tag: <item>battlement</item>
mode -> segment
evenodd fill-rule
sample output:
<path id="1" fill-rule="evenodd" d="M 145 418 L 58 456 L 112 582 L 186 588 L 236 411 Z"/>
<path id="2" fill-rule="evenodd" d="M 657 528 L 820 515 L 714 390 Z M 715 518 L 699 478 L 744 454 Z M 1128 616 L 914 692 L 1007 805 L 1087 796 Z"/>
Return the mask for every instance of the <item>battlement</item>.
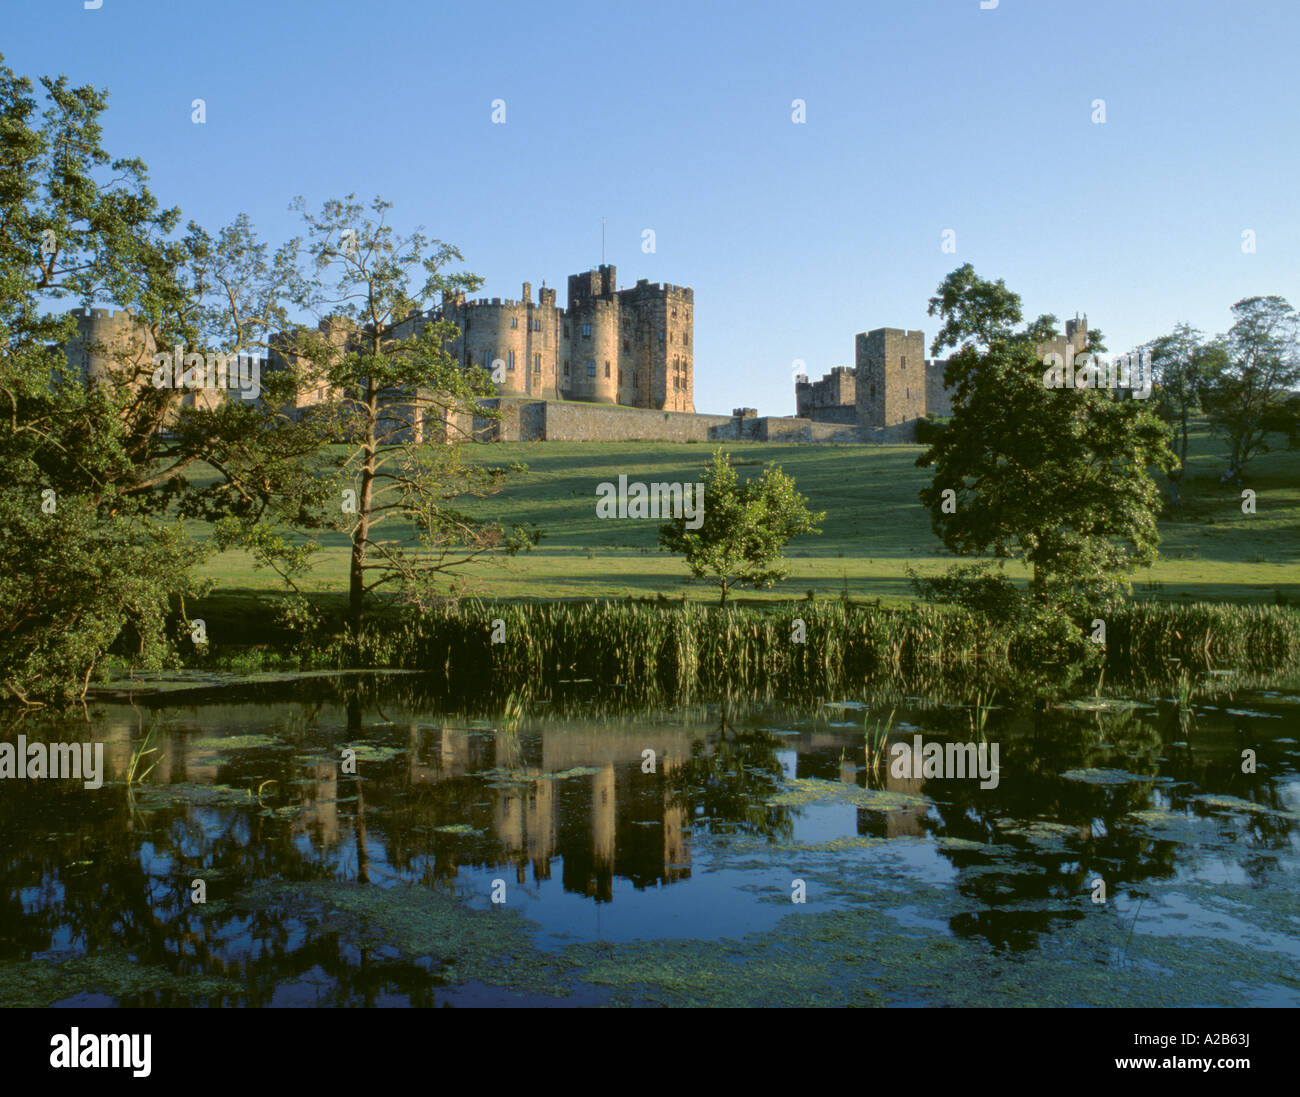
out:
<path id="1" fill-rule="evenodd" d="M 129 309 L 113 309 L 97 308 L 87 309 L 83 307 L 79 307 L 68 310 L 70 315 L 79 319 L 107 320 L 122 323 L 127 323 L 134 320 L 134 313 Z"/>
<path id="2" fill-rule="evenodd" d="M 667 283 L 652 283 L 647 279 L 639 279 L 633 288 L 619 291 L 623 294 L 647 297 L 661 296 L 666 297 L 675 296 L 683 298 L 688 301 L 693 301 L 693 288 Z"/>
<path id="3" fill-rule="evenodd" d="M 616 267 L 603 264 L 599 267 L 576 275 L 570 275 L 568 279 L 568 297 L 570 308 L 579 300 L 612 296 L 616 290 Z"/>
<path id="4" fill-rule="evenodd" d="M 859 338 L 881 335 L 886 336 L 901 337 L 907 339 L 919 339 L 924 340 L 924 332 L 920 330 L 899 329 L 890 327 L 882 327 L 863 333 L 859 333 Z"/>

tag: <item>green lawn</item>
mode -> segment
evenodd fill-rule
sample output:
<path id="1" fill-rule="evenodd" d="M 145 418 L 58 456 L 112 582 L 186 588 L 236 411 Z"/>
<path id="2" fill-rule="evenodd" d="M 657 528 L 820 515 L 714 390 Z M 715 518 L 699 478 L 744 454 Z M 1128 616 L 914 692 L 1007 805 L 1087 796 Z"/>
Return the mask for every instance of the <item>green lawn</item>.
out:
<path id="1" fill-rule="evenodd" d="M 656 548 L 657 521 L 603 520 L 595 516 L 596 485 L 624 474 L 632 481 L 695 481 L 710 457 L 712 445 L 652 443 L 510 443 L 474 448 L 476 459 L 493 464 L 523 461 L 530 471 L 511 477 L 501 494 L 466 508 L 504 523 L 531 521 L 546 531 L 541 546 L 524 556 L 486 560 L 467 571 L 477 594 L 507 599 L 654 596 L 714 599 L 712 589 L 691 581 L 683 563 Z M 951 564 L 916 497 L 931 473 L 913 466 L 922 446 L 807 446 L 730 443 L 724 446 L 738 465 L 756 468 L 772 460 L 793 476 L 815 510 L 827 511 L 822 534 L 793 541 L 788 552 L 791 577 L 771 591 L 745 593 L 745 598 L 790 599 L 814 590 L 820 598 L 838 596 L 846 587 L 853 597 L 897 602 L 912 597 L 905 570 L 937 571 Z M 1256 515 L 1243 515 L 1239 492 L 1217 482 L 1221 444 L 1202 431 L 1195 437 L 1185 506 L 1176 521 L 1162 521 L 1161 557 L 1154 567 L 1134 576 L 1136 594 L 1166 600 L 1274 601 L 1275 591 L 1300 602 L 1300 452 L 1278 449 L 1255 460 L 1244 483 L 1257 492 Z M 215 595 L 277 590 L 276 576 L 255 568 L 243 553 L 222 553 L 205 570 L 216 582 Z M 340 592 L 346 589 L 346 545 L 342 536 L 330 535 L 307 589 Z"/>

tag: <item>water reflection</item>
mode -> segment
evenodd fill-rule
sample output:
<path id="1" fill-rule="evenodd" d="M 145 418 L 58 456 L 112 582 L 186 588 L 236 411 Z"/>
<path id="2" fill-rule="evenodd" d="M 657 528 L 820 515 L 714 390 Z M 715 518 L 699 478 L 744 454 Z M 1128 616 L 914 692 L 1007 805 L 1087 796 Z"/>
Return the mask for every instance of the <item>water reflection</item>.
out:
<path id="1" fill-rule="evenodd" d="M 631 941 L 667 932 L 708 938 L 768 927 L 789 911 L 766 900 L 819 858 L 837 858 L 845 881 L 900 871 L 950 897 L 937 925 L 999 953 L 1029 953 L 1092 913 L 1086 896 L 1101 878 L 1116 908 L 1137 921 L 1154 882 L 1229 883 L 1274 896 L 1300 863 L 1299 694 L 1254 690 L 1215 698 L 1190 709 L 1167 697 L 1061 707 L 1044 701 L 998 707 L 982 732 L 1001 746 L 1001 782 L 986 790 L 977 781 L 907 777 L 867 766 L 861 718 L 877 708 L 699 708 L 621 717 L 528 711 L 518 721 L 446 714 L 370 698 L 140 710 L 115 704 L 93 711 L 91 723 L 27 723 L 28 738 L 103 741 L 107 783 L 94 793 L 73 782 L 9 780 L 0 789 L 0 962 L 54 962 L 126 952 L 132 963 L 175 977 L 136 988 L 116 976 L 109 999 L 127 1004 L 328 1002 L 429 1004 L 461 979 L 436 946 L 396 947 L 356 928 L 334 892 L 320 901 L 253 899 L 261 885 L 367 884 L 398 902 L 405 884 L 486 911 L 490 881 L 506 879 L 520 908 L 549 935 Z M 973 729 L 970 705 L 916 703 L 898 712 L 894 739 L 968 739 Z M 144 741 L 157 745 L 156 766 L 138 789 L 124 784 Z M 869 888 L 847 883 L 825 903 L 847 904 Z M 1213 924 L 1213 912 L 1193 907 L 1185 918 L 1192 929 Z M 190 901 L 194 879 L 206 881 L 208 904 Z M 627 917 L 589 920 L 604 905 Z M 1243 772 L 1243 750 L 1257 755 L 1255 771 Z M 1277 946 L 1297 954 L 1294 934 Z"/>

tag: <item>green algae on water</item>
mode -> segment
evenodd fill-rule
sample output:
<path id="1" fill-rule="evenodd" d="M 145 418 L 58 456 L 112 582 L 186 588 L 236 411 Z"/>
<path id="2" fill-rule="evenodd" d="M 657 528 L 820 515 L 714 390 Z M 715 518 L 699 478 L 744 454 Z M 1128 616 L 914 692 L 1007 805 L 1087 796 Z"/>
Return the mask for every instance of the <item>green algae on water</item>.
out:
<path id="1" fill-rule="evenodd" d="M 928 806 L 929 800 L 923 796 L 887 790 L 868 789 L 857 785 L 811 778 L 798 778 L 788 782 L 786 787 L 765 801 L 769 806 L 798 807 L 816 803 L 847 803 L 870 810 L 887 812 L 922 809 Z"/>
<path id="2" fill-rule="evenodd" d="M 279 740 L 268 735 L 249 734 L 251 735 L 216 737 L 206 737 L 189 740 L 187 745 L 198 750 L 207 750 L 230 751 L 271 748 L 285 745 Z"/>
<path id="3" fill-rule="evenodd" d="M 1141 775 L 1118 769 L 1090 768 L 1086 769 L 1073 769 L 1059 774 L 1062 779 L 1095 785 L 1110 786 L 1134 783 L 1170 783 L 1173 779 L 1165 777 Z"/>

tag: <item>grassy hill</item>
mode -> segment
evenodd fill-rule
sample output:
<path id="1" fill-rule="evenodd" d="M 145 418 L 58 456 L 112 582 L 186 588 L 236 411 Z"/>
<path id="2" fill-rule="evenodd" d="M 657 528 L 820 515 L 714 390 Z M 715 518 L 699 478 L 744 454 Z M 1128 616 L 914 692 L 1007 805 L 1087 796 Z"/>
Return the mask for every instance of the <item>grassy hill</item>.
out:
<path id="1" fill-rule="evenodd" d="M 525 556 L 487 560 L 467 571 L 474 594 L 509 599 L 657 596 L 711 601 L 713 589 L 691 581 L 683 562 L 657 549 L 657 521 L 601 520 L 595 514 L 596 486 L 603 481 L 693 482 L 710 458 L 713 445 L 652 443 L 511 443 L 475 448 L 475 459 L 492 464 L 526 462 L 529 471 L 511 477 L 502 493 L 466 509 L 505 523 L 532 521 L 546 532 L 540 547 Z M 787 554 L 792 576 L 772 591 L 742 593 L 745 600 L 802 598 L 811 590 L 821 597 L 881 598 L 886 605 L 911 598 L 907 567 L 933 573 L 951 564 L 916 496 L 931 472 L 914 467 L 921 446 L 806 446 L 733 443 L 722 445 L 742 469 L 753 472 L 772 460 L 793 476 L 814 509 L 827 511 L 822 534 L 793 541 Z M 1242 515 L 1240 492 L 1218 482 L 1221 445 L 1203 429 L 1195 435 L 1184 509 L 1161 523 L 1161 560 L 1134 577 L 1136 595 L 1164 600 L 1274 601 L 1277 594 L 1300 603 L 1300 452 L 1278 449 L 1254 461 L 1244 482 L 1257 493 L 1257 514 Z M 242 553 L 222 553 L 205 569 L 217 582 L 216 595 L 277 590 L 275 575 L 256 569 Z M 342 592 L 346 589 L 346 541 L 331 534 L 307 589 Z"/>

